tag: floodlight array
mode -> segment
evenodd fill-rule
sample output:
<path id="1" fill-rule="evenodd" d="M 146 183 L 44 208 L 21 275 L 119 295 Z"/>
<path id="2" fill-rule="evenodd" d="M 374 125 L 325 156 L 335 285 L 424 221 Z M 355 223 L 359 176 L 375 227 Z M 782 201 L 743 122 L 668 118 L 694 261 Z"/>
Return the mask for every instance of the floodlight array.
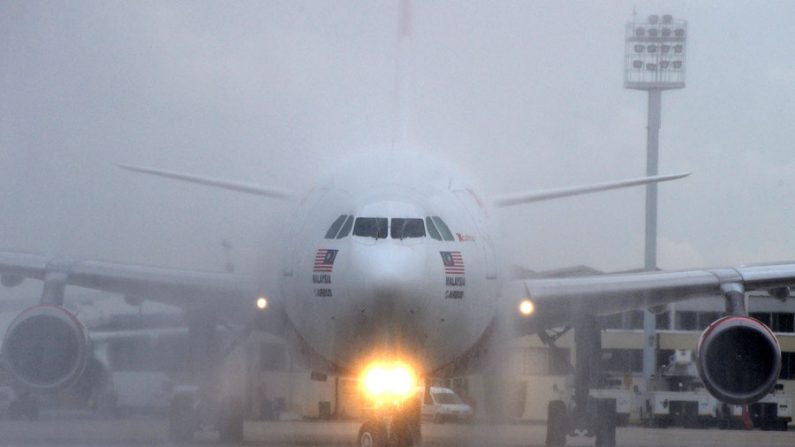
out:
<path id="1" fill-rule="evenodd" d="M 685 80 L 685 66 L 687 22 L 683 20 L 676 20 L 670 15 L 652 15 L 645 21 L 634 21 L 627 23 L 625 44 L 625 87 L 637 89 L 662 89 L 683 88 Z"/>

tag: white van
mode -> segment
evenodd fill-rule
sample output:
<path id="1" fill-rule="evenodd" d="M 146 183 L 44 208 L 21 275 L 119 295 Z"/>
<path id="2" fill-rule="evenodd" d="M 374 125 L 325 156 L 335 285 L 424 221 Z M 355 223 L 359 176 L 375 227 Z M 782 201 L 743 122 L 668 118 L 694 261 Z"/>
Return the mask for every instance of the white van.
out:
<path id="1" fill-rule="evenodd" d="M 112 387 L 109 388 L 101 403 L 100 410 L 112 414 L 119 414 L 149 412 L 156 412 L 165 413 L 168 409 L 176 388 L 176 384 L 167 374 L 162 372 L 117 371 L 112 373 L 111 378 Z"/>
<path id="2" fill-rule="evenodd" d="M 422 407 L 422 417 L 425 419 L 430 419 L 436 422 L 442 422 L 451 420 L 464 421 L 471 421 L 474 417 L 474 411 L 472 407 L 466 403 L 452 390 L 448 388 L 438 387 L 430 387 L 428 393 L 425 394 Z"/>

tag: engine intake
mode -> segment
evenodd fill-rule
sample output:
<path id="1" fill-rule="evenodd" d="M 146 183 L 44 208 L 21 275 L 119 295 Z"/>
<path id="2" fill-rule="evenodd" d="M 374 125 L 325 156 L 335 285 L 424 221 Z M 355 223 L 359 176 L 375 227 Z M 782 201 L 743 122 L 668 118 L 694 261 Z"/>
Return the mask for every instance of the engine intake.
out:
<path id="1" fill-rule="evenodd" d="M 83 373 L 89 357 L 89 341 L 83 324 L 70 312 L 63 307 L 50 305 L 39 305 L 27 309 L 18 315 L 8 328 L 3 343 L 2 349 L 8 370 L 13 378 L 20 384 L 36 391 L 53 391 L 67 387 L 75 383 Z"/>
<path id="2" fill-rule="evenodd" d="M 701 378 L 705 386 L 715 398 L 727 403 L 743 405 L 758 401 L 775 386 L 781 367 L 781 350 L 777 339 L 768 327 L 756 319 L 740 316 L 727 316 L 712 323 L 702 334 L 699 342 L 697 367 Z"/>

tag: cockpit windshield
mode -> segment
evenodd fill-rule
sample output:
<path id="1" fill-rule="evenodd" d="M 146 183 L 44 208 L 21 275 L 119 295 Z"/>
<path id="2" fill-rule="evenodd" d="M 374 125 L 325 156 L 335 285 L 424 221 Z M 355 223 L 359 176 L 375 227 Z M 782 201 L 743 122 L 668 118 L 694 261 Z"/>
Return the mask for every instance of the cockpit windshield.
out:
<path id="1" fill-rule="evenodd" d="M 340 215 L 332 224 L 328 230 L 325 236 L 326 239 L 334 239 L 337 235 L 340 228 L 343 224 L 348 216 L 344 215 Z"/>
<path id="2" fill-rule="evenodd" d="M 325 239 L 342 239 L 350 235 L 351 229 L 353 225 L 353 219 L 354 219 L 352 215 L 341 215 L 333 222 L 325 235 Z"/>
<path id="3" fill-rule="evenodd" d="M 428 233 L 431 238 L 439 241 L 443 240 L 441 235 L 432 221 L 430 216 L 429 216 L 425 218 Z"/>
<path id="4" fill-rule="evenodd" d="M 336 237 L 337 239 L 341 239 L 346 237 L 350 235 L 353 224 L 354 219 L 352 215 L 348 215 L 346 220 Z"/>
<path id="5" fill-rule="evenodd" d="M 385 239 L 388 235 L 388 219 L 380 217 L 360 217 L 356 219 L 353 230 L 353 236 L 372 237 L 378 239 Z"/>
<path id="6" fill-rule="evenodd" d="M 391 235 L 391 239 L 422 238 L 429 236 L 434 240 L 445 241 L 455 241 L 454 237 L 445 223 L 437 216 L 431 216 L 424 218 L 399 218 L 373 217 L 361 217 L 355 218 L 349 215 L 342 215 L 334 222 L 325 238 L 335 238 L 340 239 L 348 236 L 353 226 L 353 236 L 370 237 L 377 239 L 384 239 Z"/>
<path id="7" fill-rule="evenodd" d="M 419 218 L 393 218 L 391 221 L 391 239 L 418 238 L 425 237 L 425 229 L 423 219 Z"/>
<path id="8" fill-rule="evenodd" d="M 446 241 L 453 241 L 454 238 L 449 228 L 441 218 L 437 216 L 432 216 L 433 221 L 438 229 L 439 233 L 441 233 L 442 238 Z"/>

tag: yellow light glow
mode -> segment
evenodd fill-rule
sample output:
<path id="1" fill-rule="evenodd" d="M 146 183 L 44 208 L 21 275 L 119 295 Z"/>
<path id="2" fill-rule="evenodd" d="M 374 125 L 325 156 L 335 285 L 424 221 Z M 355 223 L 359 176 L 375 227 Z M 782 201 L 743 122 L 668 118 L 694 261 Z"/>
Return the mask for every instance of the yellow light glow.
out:
<path id="1" fill-rule="evenodd" d="M 415 388 L 416 384 L 416 377 L 412 369 L 408 366 L 404 364 L 382 364 L 374 364 L 367 368 L 362 376 L 362 385 L 364 390 L 369 397 L 376 401 L 382 401 L 386 400 L 395 402 L 403 400 L 410 396 Z"/>
<path id="2" fill-rule="evenodd" d="M 520 303 L 519 308 L 520 313 L 525 316 L 529 316 L 533 314 L 535 310 L 535 306 L 533 302 L 529 299 L 525 299 Z"/>
<path id="3" fill-rule="evenodd" d="M 268 300 L 264 297 L 259 297 L 256 302 L 256 305 L 258 309 L 263 310 L 267 308 L 268 304 Z"/>

